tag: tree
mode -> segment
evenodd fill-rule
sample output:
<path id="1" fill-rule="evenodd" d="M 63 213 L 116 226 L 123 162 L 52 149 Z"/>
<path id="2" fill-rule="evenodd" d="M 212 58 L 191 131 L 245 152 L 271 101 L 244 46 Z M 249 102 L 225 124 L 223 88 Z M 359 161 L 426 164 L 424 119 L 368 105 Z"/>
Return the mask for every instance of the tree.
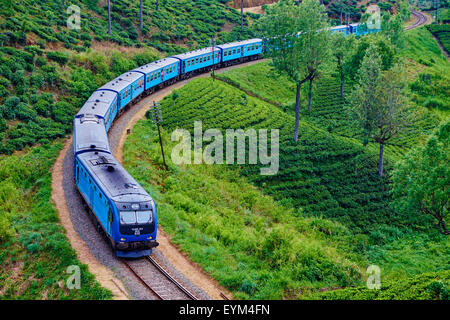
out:
<path id="1" fill-rule="evenodd" d="M 362 63 L 359 73 L 359 81 L 352 92 L 351 101 L 351 112 L 356 118 L 365 136 L 365 144 L 371 139 L 379 144 L 379 175 L 383 176 L 383 168 L 384 146 L 391 138 L 397 135 L 405 128 L 409 125 L 412 120 L 412 114 L 408 109 L 406 73 L 401 65 L 396 65 L 383 73 L 381 69 L 381 59 L 373 45 L 367 51 Z"/>
<path id="2" fill-rule="evenodd" d="M 143 0 L 140 0 L 140 28 L 142 31 L 143 27 Z"/>
<path id="3" fill-rule="evenodd" d="M 328 42 L 330 34 L 327 30 L 327 16 L 325 12 L 325 8 L 315 0 L 306 0 L 298 5 L 292 0 L 280 0 L 279 2 L 267 8 L 265 15 L 259 21 L 261 29 L 268 40 L 268 53 L 272 58 L 274 67 L 281 73 L 286 74 L 290 79 L 296 83 L 297 90 L 296 94 L 295 117 L 294 142 L 298 140 L 300 93 L 301 87 L 306 81 L 310 81 L 309 104 L 310 109 L 312 81 L 320 75 L 320 71 L 322 64 L 329 55 L 329 49 Z"/>
<path id="4" fill-rule="evenodd" d="M 450 197 L 449 189 L 450 181 L 450 168 L 449 164 L 450 154 L 450 121 L 446 120 L 440 127 L 429 139 L 424 146 L 421 146 L 409 153 L 404 160 L 400 161 L 396 166 L 393 173 L 393 195 L 397 209 L 410 215 L 417 214 L 431 217 L 437 222 L 436 227 L 442 234 L 449 235 L 450 231 L 446 228 L 449 221 L 449 205 L 448 200 Z"/>
<path id="5" fill-rule="evenodd" d="M 382 31 L 390 40 L 392 44 L 396 47 L 401 47 L 403 43 L 402 40 L 403 40 L 404 30 L 403 22 L 402 17 L 398 14 L 394 16 L 390 16 L 390 14 L 386 12 L 385 19 L 385 20 L 382 25 Z"/>
<path id="6" fill-rule="evenodd" d="M 346 74 L 348 73 L 350 68 L 349 65 L 349 61 L 348 61 L 351 56 L 352 49 L 354 45 L 355 39 L 352 35 L 344 36 L 339 33 L 333 33 L 331 40 L 331 46 L 333 49 L 333 54 L 336 59 L 337 65 L 337 69 L 339 73 L 340 83 L 340 95 L 343 100 L 344 96 L 344 83 Z"/>
<path id="7" fill-rule="evenodd" d="M 156 0 L 155 6 L 156 6 L 155 10 L 158 11 L 159 7 L 159 0 Z"/>
<path id="8" fill-rule="evenodd" d="M 108 34 L 111 35 L 111 5 L 110 0 L 108 0 Z"/>

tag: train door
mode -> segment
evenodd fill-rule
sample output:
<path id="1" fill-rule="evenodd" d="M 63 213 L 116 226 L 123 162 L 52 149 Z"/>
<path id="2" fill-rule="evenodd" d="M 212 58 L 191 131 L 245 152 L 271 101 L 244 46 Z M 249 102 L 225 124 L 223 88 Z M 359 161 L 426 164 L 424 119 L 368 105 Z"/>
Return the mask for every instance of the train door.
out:
<path id="1" fill-rule="evenodd" d="M 107 229 L 107 233 L 110 234 L 111 234 L 111 225 L 113 221 L 113 217 L 112 212 L 110 206 L 108 206 L 108 216 Z"/>

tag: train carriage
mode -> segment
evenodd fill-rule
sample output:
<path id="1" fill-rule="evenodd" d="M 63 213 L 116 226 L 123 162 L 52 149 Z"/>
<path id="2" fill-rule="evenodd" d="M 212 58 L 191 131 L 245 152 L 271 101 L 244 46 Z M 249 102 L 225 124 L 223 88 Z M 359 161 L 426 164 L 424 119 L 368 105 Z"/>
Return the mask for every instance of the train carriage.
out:
<path id="1" fill-rule="evenodd" d="M 140 96 L 140 95 L 144 90 L 144 74 L 139 72 L 128 72 L 121 75 L 115 79 L 102 86 L 99 90 L 106 90 L 118 93 L 119 112 L 130 103 L 130 102 Z"/>
<path id="2" fill-rule="evenodd" d="M 341 25 L 337 26 L 329 28 L 329 30 L 333 33 L 340 33 L 344 35 L 348 35 L 352 32 L 350 32 L 350 27 L 346 25 Z"/>
<path id="3" fill-rule="evenodd" d="M 145 85 L 144 90 L 147 92 L 151 92 L 158 86 L 163 83 L 167 81 L 174 81 L 180 73 L 179 66 L 179 60 L 174 58 L 166 58 L 161 60 L 155 61 L 135 69 L 131 72 L 137 72 L 142 73 L 146 76 L 144 81 Z"/>
<path id="4" fill-rule="evenodd" d="M 262 39 L 257 38 L 251 39 L 218 45 L 222 52 L 222 61 L 225 65 L 229 65 L 233 63 L 242 61 L 250 58 L 257 57 L 262 53 L 262 45 L 263 43 Z"/>
<path id="5" fill-rule="evenodd" d="M 104 119 L 96 115 L 90 114 L 80 114 L 75 117 L 74 122 L 74 155 L 80 154 L 86 152 L 103 152 L 110 153 L 110 148 L 108 139 L 107 134 L 105 130 L 105 124 Z"/>
<path id="6" fill-rule="evenodd" d="M 108 131 L 118 112 L 118 95 L 116 92 L 105 90 L 96 90 L 91 96 L 83 106 L 78 113 L 77 116 L 85 114 L 93 114 L 98 116 L 104 119 L 106 130 Z"/>
<path id="7" fill-rule="evenodd" d="M 75 155 L 75 182 L 84 200 L 88 206 L 97 229 L 105 234 L 117 256 L 122 257 L 138 257 L 151 254 L 153 248 L 159 245 L 156 241 L 157 225 L 157 217 L 156 206 L 153 200 L 147 193 L 109 153 L 103 152 L 90 152 Z"/>
<path id="8" fill-rule="evenodd" d="M 214 48 L 214 56 L 212 47 L 207 47 L 209 48 L 205 48 L 173 56 L 171 57 L 178 59 L 181 67 L 181 75 L 188 75 L 193 72 L 203 70 L 206 68 L 210 67 L 214 64 L 219 64 L 221 61 L 221 50 L 217 47 Z"/>

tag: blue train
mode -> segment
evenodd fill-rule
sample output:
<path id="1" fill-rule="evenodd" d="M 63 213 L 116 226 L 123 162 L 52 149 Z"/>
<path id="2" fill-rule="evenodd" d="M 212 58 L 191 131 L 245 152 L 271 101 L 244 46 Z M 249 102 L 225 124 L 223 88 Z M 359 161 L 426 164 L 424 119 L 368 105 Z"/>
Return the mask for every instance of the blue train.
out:
<path id="1" fill-rule="evenodd" d="M 139 257 L 151 254 L 154 247 L 158 246 L 157 237 L 157 208 L 153 199 L 116 160 L 111 153 L 107 133 L 115 119 L 127 108 L 144 96 L 175 82 L 212 69 L 224 67 L 260 58 L 263 51 L 263 39 L 255 38 L 192 51 L 155 61 L 125 73 L 96 90 L 86 102 L 74 118 L 74 174 L 76 186 L 87 206 L 97 230 L 103 233 L 110 243 L 117 257 Z M 332 32 L 354 33 L 358 35 L 358 25 L 332 27 Z"/>

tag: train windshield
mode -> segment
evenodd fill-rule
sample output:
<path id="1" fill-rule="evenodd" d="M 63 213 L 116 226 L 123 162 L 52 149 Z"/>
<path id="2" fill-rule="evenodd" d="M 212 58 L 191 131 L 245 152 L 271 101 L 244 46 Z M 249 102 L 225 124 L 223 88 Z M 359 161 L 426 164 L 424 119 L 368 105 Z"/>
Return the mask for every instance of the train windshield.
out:
<path id="1" fill-rule="evenodd" d="M 120 220 L 121 224 L 142 224 L 151 223 L 153 218 L 152 211 L 121 211 L 120 214 Z"/>

